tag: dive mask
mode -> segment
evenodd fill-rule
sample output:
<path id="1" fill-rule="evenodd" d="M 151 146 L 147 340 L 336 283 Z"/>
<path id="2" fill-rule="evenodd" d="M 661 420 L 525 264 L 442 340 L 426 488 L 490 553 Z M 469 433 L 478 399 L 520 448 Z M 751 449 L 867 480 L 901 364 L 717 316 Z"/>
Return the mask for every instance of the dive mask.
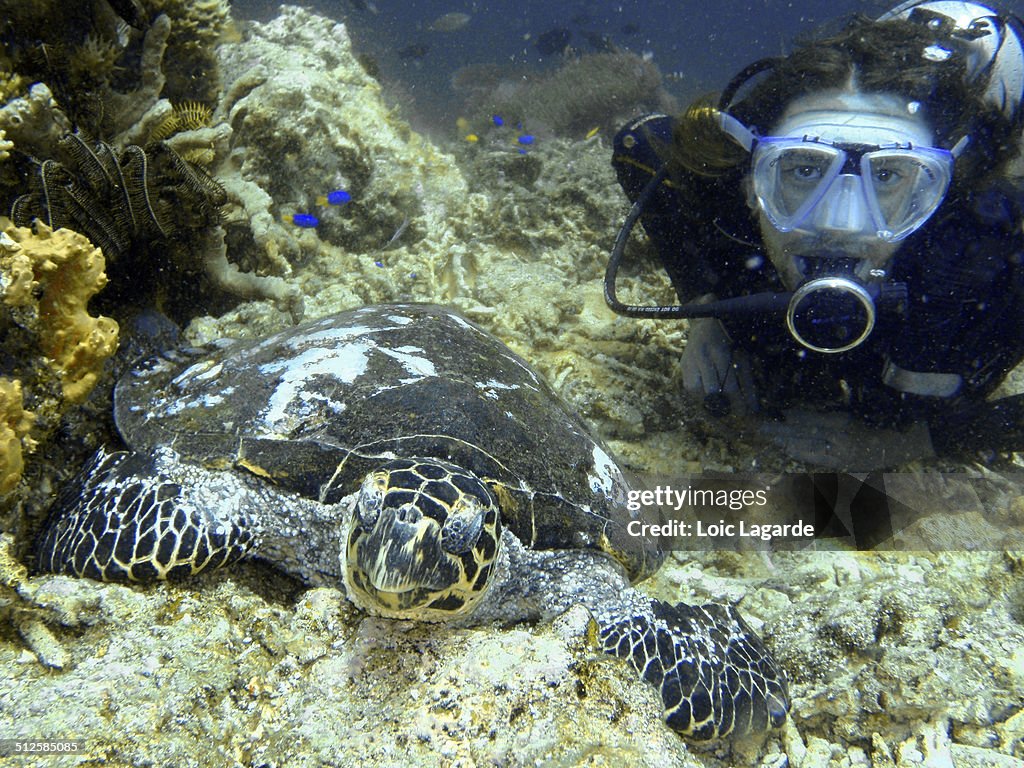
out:
<path id="1" fill-rule="evenodd" d="M 790 135 L 759 137 L 730 114 L 722 112 L 719 119 L 723 130 L 751 153 L 751 179 L 757 203 L 772 226 L 779 231 L 833 232 L 894 242 L 904 239 L 927 221 L 944 199 L 952 177 L 954 161 L 967 143 L 963 139 L 951 150 L 916 144 L 893 130 L 892 141 L 879 144 L 829 140 L 830 131 L 856 137 L 858 132 L 868 133 L 876 140 L 887 132 L 879 115 L 870 116 L 871 126 L 849 125 L 851 117 L 839 127 L 804 118 Z"/>

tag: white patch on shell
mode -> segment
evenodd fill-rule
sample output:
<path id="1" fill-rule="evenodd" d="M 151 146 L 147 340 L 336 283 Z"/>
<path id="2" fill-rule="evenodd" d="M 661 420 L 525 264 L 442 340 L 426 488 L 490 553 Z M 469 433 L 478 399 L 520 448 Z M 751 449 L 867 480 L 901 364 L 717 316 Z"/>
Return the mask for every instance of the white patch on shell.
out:
<path id="1" fill-rule="evenodd" d="M 363 337 L 382 330 L 390 330 L 390 328 L 374 328 L 366 326 L 349 326 L 337 327 L 331 323 L 332 318 L 328 317 L 323 322 L 315 324 L 305 333 L 293 337 L 287 340 L 287 347 L 298 350 L 310 347 L 341 347 L 358 337 Z"/>
<path id="2" fill-rule="evenodd" d="M 595 444 L 593 448 L 593 473 L 588 476 L 591 489 L 595 494 L 602 494 L 608 499 L 612 499 L 616 486 L 620 487 L 624 484 L 621 472 L 614 460 L 599 446 Z"/>
<path id="3" fill-rule="evenodd" d="M 316 392 L 303 391 L 299 393 L 300 399 L 305 403 L 323 403 L 323 409 L 331 412 L 335 414 L 340 414 L 344 412 L 347 407 L 345 403 L 334 400 L 322 393 Z M 309 410 L 317 410 L 312 408 Z"/>
<path id="4" fill-rule="evenodd" d="M 477 382 L 473 385 L 478 389 L 482 391 L 484 396 L 497 401 L 499 397 L 496 390 L 515 390 L 520 388 L 518 384 L 506 384 L 493 379 L 485 382 Z"/>
<path id="5" fill-rule="evenodd" d="M 358 340 L 341 346 L 308 348 L 292 358 L 259 366 L 260 375 L 278 376 L 278 383 L 266 407 L 258 416 L 271 432 L 287 430 L 291 421 L 312 413 L 306 388 L 309 378 L 318 375 L 329 376 L 349 385 L 367 370 L 370 351 L 377 346 L 370 340 Z M 345 407 L 340 404 L 331 404 L 332 410 Z M 296 404 L 301 401 L 303 405 L 296 408 Z M 305 341 L 310 336 L 302 336 Z"/>
<path id="6" fill-rule="evenodd" d="M 400 363 L 409 376 L 380 386 L 373 394 L 438 375 L 437 369 L 424 350 L 413 346 L 398 347 L 393 349 L 378 345 L 373 338 L 374 333 L 394 329 L 390 327 L 371 328 L 358 326 L 342 328 L 328 327 L 311 329 L 309 333 L 289 340 L 288 345 L 299 353 L 280 361 L 266 363 L 258 367 L 259 376 L 276 377 L 278 381 L 266 407 L 257 417 L 269 433 L 289 432 L 296 420 L 301 420 L 320 410 L 316 405 L 321 404 L 333 413 L 342 413 L 346 405 L 308 387 L 309 378 L 320 375 L 332 378 L 344 384 L 351 384 L 368 372 L 372 353 L 384 354 Z"/>
<path id="7" fill-rule="evenodd" d="M 401 384 L 410 384 L 425 378 L 438 376 L 437 370 L 434 364 L 429 358 L 416 355 L 426 355 L 425 350 L 411 346 L 405 346 L 392 349 L 380 348 L 379 351 L 400 362 L 412 378 L 399 380 Z"/>
<path id="8" fill-rule="evenodd" d="M 172 380 L 171 384 L 181 389 L 187 389 L 192 383 L 201 383 L 216 378 L 221 372 L 223 367 L 221 363 L 216 363 L 212 360 L 203 360 L 187 368 Z"/>
<path id="9" fill-rule="evenodd" d="M 507 360 L 515 365 L 528 375 L 529 379 L 533 382 L 538 385 L 532 389 L 540 389 L 541 383 L 536 373 L 527 365 L 513 354 L 501 354 Z"/>
<path id="10" fill-rule="evenodd" d="M 167 404 L 163 409 L 163 415 L 175 415 L 184 411 L 196 409 L 207 409 L 224 402 L 226 396 L 230 394 L 233 388 L 226 388 L 222 392 L 216 393 L 208 393 L 198 398 L 187 400 L 180 398 L 170 401 Z M 142 410 L 142 406 L 133 407 L 133 410 Z M 155 414 L 149 413 L 146 418 L 152 418 Z"/>
<path id="11" fill-rule="evenodd" d="M 473 331 L 479 334 L 480 333 L 479 329 L 472 325 L 468 322 L 462 318 L 457 315 L 453 314 L 449 314 L 448 318 L 459 325 L 463 327 Z"/>

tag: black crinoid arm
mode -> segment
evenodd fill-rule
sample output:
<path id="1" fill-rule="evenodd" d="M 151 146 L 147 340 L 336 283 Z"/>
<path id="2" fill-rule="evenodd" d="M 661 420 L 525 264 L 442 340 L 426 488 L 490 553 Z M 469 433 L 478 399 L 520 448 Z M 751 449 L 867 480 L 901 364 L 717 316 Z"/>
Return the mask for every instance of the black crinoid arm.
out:
<path id="1" fill-rule="evenodd" d="M 152 453 L 100 450 L 73 481 L 66 485 L 53 506 L 48 521 L 36 543 L 35 566 L 41 572 L 66 574 L 106 581 L 156 581 L 215 568 L 240 559 L 256 545 L 257 532 L 238 502 L 244 498 L 244 489 L 229 487 L 232 480 L 228 473 L 196 473 L 196 477 L 170 476 L 165 470 L 168 451 L 158 449 Z M 208 501 L 220 501 L 224 514 L 217 517 L 208 510 L 219 508 Z"/>
<path id="2" fill-rule="evenodd" d="M 693 606 L 650 600 L 643 610 L 633 610 L 626 615 L 598 619 L 600 643 L 604 651 L 627 660 L 646 681 L 660 688 L 667 725 L 688 738 L 702 740 L 757 733 L 781 726 L 790 707 L 785 676 L 775 660 L 733 607 L 715 604 Z"/>

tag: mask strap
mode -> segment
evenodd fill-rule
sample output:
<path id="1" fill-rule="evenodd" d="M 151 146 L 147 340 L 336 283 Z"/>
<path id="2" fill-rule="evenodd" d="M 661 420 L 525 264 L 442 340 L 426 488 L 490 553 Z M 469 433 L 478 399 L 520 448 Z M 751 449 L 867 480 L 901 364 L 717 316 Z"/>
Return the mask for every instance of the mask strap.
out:
<path id="1" fill-rule="evenodd" d="M 783 61 L 783 57 L 768 57 L 756 61 L 744 68 L 732 78 L 722 93 L 718 105 L 719 111 L 726 113 L 733 103 L 738 92 L 747 82 L 760 73 L 774 68 Z"/>

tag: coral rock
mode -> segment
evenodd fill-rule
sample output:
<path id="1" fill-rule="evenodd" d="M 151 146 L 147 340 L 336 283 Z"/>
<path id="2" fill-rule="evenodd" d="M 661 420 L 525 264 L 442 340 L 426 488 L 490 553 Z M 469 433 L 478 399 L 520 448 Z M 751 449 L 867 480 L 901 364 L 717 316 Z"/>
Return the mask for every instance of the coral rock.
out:
<path id="1" fill-rule="evenodd" d="M 88 300 L 106 284 L 105 263 L 102 252 L 81 235 L 66 229 L 53 230 L 38 221 L 35 229 L 7 226 L 0 241 L 0 293 L 3 303 L 12 308 L 26 310 L 38 335 L 38 346 L 60 378 L 64 399 L 71 404 L 81 402 L 96 383 L 104 361 L 117 349 L 118 325 L 112 318 L 90 316 L 87 307 Z"/>

